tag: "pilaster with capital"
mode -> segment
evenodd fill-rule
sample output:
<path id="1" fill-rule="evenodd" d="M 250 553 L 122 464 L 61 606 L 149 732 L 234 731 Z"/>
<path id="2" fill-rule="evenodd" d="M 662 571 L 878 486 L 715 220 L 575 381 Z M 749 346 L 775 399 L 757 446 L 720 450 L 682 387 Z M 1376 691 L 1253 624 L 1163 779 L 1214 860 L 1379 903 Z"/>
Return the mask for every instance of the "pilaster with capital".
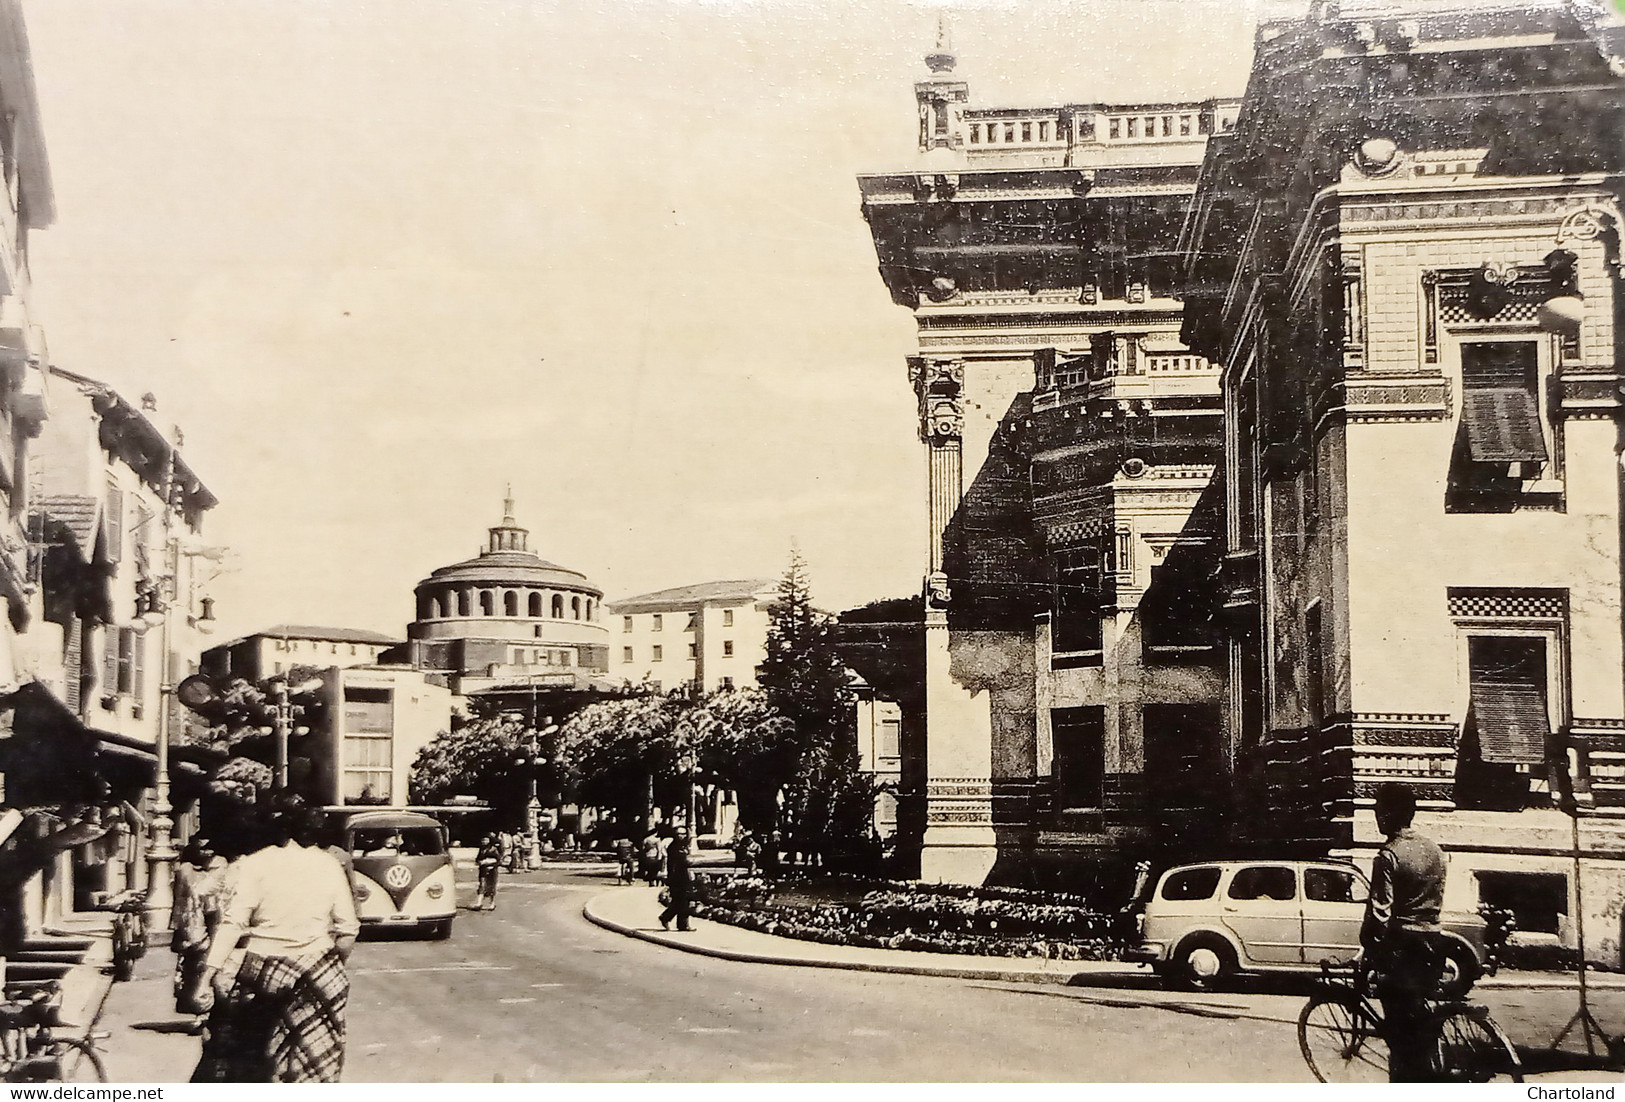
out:
<path id="1" fill-rule="evenodd" d="M 918 399 L 919 435 L 927 450 L 928 502 L 928 574 L 939 574 L 943 568 L 942 537 L 961 499 L 963 490 L 963 469 L 962 456 L 964 364 L 963 360 L 917 356 L 909 359 L 909 377 Z"/>

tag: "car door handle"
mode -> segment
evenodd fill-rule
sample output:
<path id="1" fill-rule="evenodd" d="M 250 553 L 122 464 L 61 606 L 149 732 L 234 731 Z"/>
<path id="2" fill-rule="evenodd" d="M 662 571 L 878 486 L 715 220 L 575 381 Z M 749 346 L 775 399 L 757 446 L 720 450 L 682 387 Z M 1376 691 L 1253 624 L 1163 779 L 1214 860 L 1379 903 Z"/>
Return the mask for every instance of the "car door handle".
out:
<path id="1" fill-rule="evenodd" d="M 1239 912 L 1240 908 L 1232 905 L 1223 905 L 1223 911 L 1230 913 L 1235 913 Z"/>

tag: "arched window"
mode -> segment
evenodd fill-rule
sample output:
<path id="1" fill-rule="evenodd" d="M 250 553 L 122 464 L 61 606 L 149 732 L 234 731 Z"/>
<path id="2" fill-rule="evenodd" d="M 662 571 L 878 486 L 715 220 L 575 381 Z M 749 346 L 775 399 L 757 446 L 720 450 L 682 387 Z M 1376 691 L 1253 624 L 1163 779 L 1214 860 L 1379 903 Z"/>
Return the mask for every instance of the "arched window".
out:
<path id="1" fill-rule="evenodd" d="M 561 595 L 556 594 L 552 597 L 551 606 L 551 616 L 556 619 L 563 619 L 563 599 Z"/>
<path id="2" fill-rule="evenodd" d="M 429 603 L 428 614 L 429 618 L 434 619 L 442 618 L 443 614 L 443 610 L 441 600 L 439 596 L 430 597 Z"/>
<path id="3" fill-rule="evenodd" d="M 593 619 L 594 603 L 592 599 L 588 598 L 585 604 L 585 618 L 589 621 Z"/>
<path id="4" fill-rule="evenodd" d="M 572 608 L 572 614 L 574 619 L 579 620 L 582 618 L 582 606 L 580 597 L 573 597 L 571 602 Z"/>
<path id="5" fill-rule="evenodd" d="M 417 603 L 418 607 L 417 612 L 417 618 L 421 620 L 430 618 L 434 615 L 432 599 L 426 595 L 419 594 Z"/>
<path id="6" fill-rule="evenodd" d="M 543 615 L 543 599 L 540 592 L 531 592 L 528 599 L 528 616 L 532 618 L 541 618 Z"/>
<path id="7" fill-rule="evenodd" d="M 461 617 L 466 617 L 470 615 L 470 594 L 468 590 L 459 590 L 457 593 L 457 614 Z"/>
<path id="8" fill-rule="evenodd" d="M 516 592 L 509 590 L 504 593 L 503 604 L 504 602 L 504 615 L 508 617 L 518 617 L 518 596 Z"/>
<path id="9" fill-rule="evenodd" d="M 494 596 L 492 592 L 488 590 L 482 590 L 480 593 L 480 603 L 481 615 L 489 617 L 495 615 L 494 606 Z"/>

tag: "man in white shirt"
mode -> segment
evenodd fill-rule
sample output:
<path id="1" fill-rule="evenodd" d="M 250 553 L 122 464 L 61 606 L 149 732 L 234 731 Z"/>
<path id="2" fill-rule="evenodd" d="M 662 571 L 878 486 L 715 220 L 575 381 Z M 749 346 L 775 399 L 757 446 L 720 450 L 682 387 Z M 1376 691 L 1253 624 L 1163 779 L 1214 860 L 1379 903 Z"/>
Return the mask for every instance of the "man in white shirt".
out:
<path id="1" fill-rule="evenodd" d="M 350 883 L 340 863 L 320 848 L 300 844 L 312 824 L 303 808 L 284 808 L 268 817 L 268 845 L 239 859 L 228 872 L 222 916 L 209 952 L 198 993 L 199 1005 L 214 1005 L 208 1042 L 193 1081 L 334 1082 L 342 1069 L 348 982 L 344 965 L 359 930 Z M 240 949 L 242 962 L 233 970 L 227 964 Z"/>

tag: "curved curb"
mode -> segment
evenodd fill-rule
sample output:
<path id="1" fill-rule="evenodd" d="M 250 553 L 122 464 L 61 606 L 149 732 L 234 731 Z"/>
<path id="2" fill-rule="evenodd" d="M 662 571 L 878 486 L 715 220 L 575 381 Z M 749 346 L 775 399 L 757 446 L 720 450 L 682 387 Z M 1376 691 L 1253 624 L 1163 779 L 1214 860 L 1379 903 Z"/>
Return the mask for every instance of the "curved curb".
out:
<path id="1" fill-rule="evenodd" d="M 974 980 L 1070 985 L 1082 972 L 1044 972 L 1032 970 L 960 968 L 859 961 L 763 954 L 716 948 L 671 935 L 630 927 L 595 912 L 593 905 L 599 897 L 593 897 L 583 907 L 583 917 L 593 924 L 624 936 L 692 954 L 737 962 Z"/>
<path id="2" fill-rule="evenodd" d="M 593 896 L 583 907 L 582 916 L 593 924 L 620 935 L 687 953 L 735 962 L 975 980 L 1048 984 L 1070 986 L 1082 978 L 1096 973 L 1089 971 L 1059 972 L 1013 969 L 989 969 L 903 964 L 755 953 L 717 948 L 667 933 L 659 933 L 628 926 L 595 912 L 594 905 L 600 896 Z M 1475 985 L 1474 990 L 1577 989 L 1577 982 L 1571 977 L 1537 975 L 1525 978 L 1487 977 Z M 1599 982 L 1596 977 L 1587 977 L 1592 988 L 1620 990 L 1625 987 L 1625 977 Z"/>

